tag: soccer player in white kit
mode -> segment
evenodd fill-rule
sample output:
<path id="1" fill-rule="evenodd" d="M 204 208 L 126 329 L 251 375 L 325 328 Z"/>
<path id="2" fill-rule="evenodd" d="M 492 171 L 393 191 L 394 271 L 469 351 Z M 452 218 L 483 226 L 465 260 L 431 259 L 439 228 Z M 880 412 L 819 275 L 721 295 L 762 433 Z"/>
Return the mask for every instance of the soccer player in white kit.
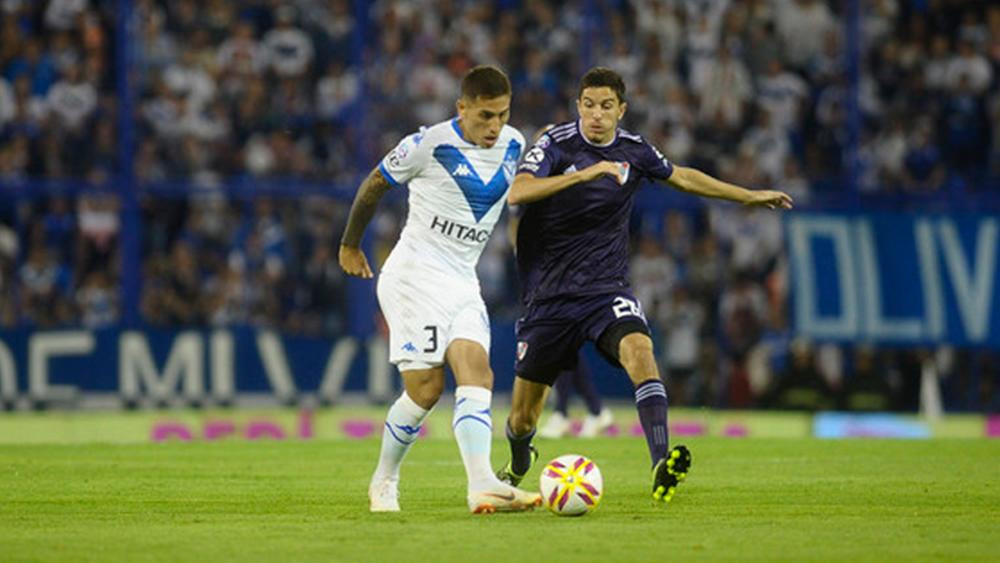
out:
<path id="1" fill-rule="evenodd" d="M 474 267 L 500 215 L 525 142 L 519 131 L 506 125 L 510 113 L 511 87 L 506 75 L 494 66 L 477 66 L 462 79 L 457 118 L 427 127 L 403 139 L 364 180 L 352 205 L 339 253 L 340 265 L 347 274 L 368 278 L 373 275 L 359 242 L 382 196 L 391 189 L 409 183 L 409 214 L 399 239 L 384 265 L 377 284 L 378 301 L 389 327 L 390 361 L 399 367 L 405 389 L 387 413 L 379 461 L 369 488 L 370 511 L 399 511 L 398 490 L 400 464 L 444 388 L 444 362 L 451 367 L 456 383 L 453 429 L 468 476 L 468 507 L 474 513 L 527 510 L 541 504 L 540 494 L 526 492 L 501 482 L 491 470 L 490 453 L 492 434 L 491 405 L 493 374 L 489 364 L 490 326 Z"/>

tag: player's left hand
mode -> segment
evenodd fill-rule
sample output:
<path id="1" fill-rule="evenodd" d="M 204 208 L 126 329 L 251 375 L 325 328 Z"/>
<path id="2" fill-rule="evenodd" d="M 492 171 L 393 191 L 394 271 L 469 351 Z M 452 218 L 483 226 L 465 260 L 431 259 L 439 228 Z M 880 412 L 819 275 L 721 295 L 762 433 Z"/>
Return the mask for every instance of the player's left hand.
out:
<path id="1" fill-rule="evenodd" d="M 751 192 L 750 198 L 743 205 L 752 206 L 761 206 L 770 209 L 791 209 L 793 206 L 793 200 L 789 195 L 781 191 L 767 190 L 757 190 Z"/>
<path id="2" fill-rule="evenodd" d="M 367 279 L 372 278 L 373 274 L 363 251 L 357 248 L 341 245 L 339 252 L 339 262 L 341 267 L 347 274 Z"/>

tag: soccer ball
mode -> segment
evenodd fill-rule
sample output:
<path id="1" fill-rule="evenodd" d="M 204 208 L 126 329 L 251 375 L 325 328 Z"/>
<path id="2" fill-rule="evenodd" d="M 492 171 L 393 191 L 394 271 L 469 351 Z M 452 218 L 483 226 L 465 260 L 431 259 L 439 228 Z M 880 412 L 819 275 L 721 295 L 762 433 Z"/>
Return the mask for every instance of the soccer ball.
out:
<path id="1" fill-rule="evenodd" d="M 550 461 L 541 472 L 540 481 L 540 490 L 545 504 L 551 512 L 561 516 L 576 516 L 583 515 L 596 508 L 602 496 L 603 480 L 601 473 L 596 464 L 584 455 L 567 454 Z"/>

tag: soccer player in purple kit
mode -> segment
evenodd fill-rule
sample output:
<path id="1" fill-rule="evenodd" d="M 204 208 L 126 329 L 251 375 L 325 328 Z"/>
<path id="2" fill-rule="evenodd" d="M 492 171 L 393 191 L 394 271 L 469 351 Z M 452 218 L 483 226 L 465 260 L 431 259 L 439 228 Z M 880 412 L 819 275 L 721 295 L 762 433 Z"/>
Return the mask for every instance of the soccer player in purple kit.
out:
<path id="1" fill-rule="evenodd" d="M 669 448 L 666 392 L 656 364 L 650 332 L 640 304 L 632 294 L 627 279 L 630 216 L 636 191 L 647 180 L 661 181 L 688 193 L 774 209 L 790 209 L 793 201 L 785 192 L 747 189 L 721 181 L 692 168 L 676 166 L 640 136 L 617 127 L 626 110 L 624 81 L 615 71 L 600 67 L 589 70 L 581 80 L 577 102 L 580 120 L 557 125 L 542 135 L 523 159 L 508 196 L 508 203 L 525 206 L 517 232 L 516 255 L 524 312 L 516 327 L 517 352 L 511 412 L 505 426 L 512 453 L 510 461 L 497 473 L 501 480 L 517 486 L 539 454 L 531 443 L 547 393 L 558 373 L 575 365 L 580 346 L 589 339 L 612 365 L 624 368 L 635 387 L 636 406 L 652 460 L 652 498 L 668 502 L 691 466 L 691 454 L 684 445 Z"/>

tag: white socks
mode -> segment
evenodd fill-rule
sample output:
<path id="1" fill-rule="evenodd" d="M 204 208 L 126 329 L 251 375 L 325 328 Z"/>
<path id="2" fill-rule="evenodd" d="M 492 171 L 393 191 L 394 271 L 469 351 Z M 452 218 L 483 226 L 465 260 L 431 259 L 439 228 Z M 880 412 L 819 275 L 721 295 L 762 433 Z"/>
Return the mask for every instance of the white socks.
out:
<path id="1" fill-rule="evenodd" d="M 384 428 L 379 463 L 372 480 L 380 478 L 387 478 L 398 481 L 400 464 L 413 442 L 417 439 L 420 428 L 432 409 L 424 409 L 415 403 L 405 392 L 395 401 L 388 411 Z"/>
<path id="2" fill-rule="evenodd" d="M 453 421 L 453 429 L 467 473 L 469 492 L 492 488 L 501 484 L 491 469 L 490 456 L 492 440 L 492 425 L 490 409 L 492 392 L 486 388 L 471 386 L 458 386 L 455 392 L 455 405 Z M 398 480 L 401 462 L 412 444 L 416 440 L 421 426 L 432 410 L 420 407 L 404 391 L 388 410 L 384 427 L 379 462 L 372 481 L 383 479 Z"/>
<path id="3" fill-rule="evenodd" d="M 501 483 L 493 473 L 490 463 L 490 454 L 492 438 L 492 428 L 490 408 L 492 392 L 487 388 L 471 386 L 457 386 L 455 394 L 455 405 L 453 421 L 453 429 L 467 473 L 469 492 L 495 487 Z"/>

